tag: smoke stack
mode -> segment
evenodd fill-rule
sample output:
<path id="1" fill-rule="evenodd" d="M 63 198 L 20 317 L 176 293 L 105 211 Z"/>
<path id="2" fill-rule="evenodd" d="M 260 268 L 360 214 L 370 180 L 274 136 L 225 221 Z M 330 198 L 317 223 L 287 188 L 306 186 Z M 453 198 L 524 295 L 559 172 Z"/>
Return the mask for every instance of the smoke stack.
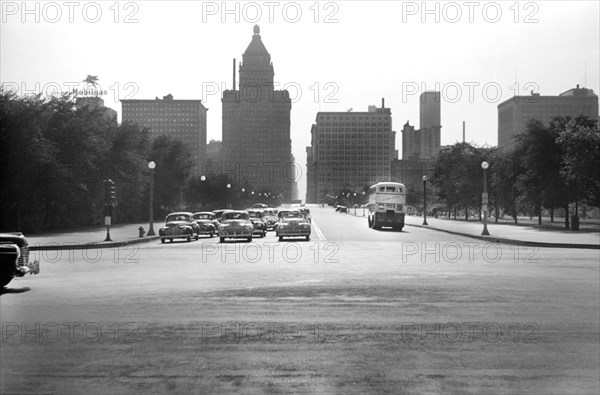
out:
<path id="1" fill-rule="evenodd" d="M 236 88 L 236 60 L 234 57 L 233 62 L 233 88 L 232 88 L 235 92 Z"/>
<path id="2" fill-rule="evenodd" d="M 463 143 L 465 143 L 465 121 L 463 121 Z"/>
<path id="3" fill-rule="evenodd" d="M 385 108 L 385 102 L 383 97 L 382 100 L 382 109 Z"/>

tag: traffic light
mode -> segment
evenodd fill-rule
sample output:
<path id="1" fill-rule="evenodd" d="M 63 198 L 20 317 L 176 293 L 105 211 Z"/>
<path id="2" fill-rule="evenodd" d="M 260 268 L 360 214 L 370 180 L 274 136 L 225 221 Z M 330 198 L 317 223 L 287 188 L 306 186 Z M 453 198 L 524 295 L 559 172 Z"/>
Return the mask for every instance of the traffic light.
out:
<path id="1" fill-rule="evenodd" d="M 113 206 L 116 202 L 116 191 L 115 182 L 110 179 L 106 179 L 105 181 L 104 179 L 104 201 L 106 206 Z"/>

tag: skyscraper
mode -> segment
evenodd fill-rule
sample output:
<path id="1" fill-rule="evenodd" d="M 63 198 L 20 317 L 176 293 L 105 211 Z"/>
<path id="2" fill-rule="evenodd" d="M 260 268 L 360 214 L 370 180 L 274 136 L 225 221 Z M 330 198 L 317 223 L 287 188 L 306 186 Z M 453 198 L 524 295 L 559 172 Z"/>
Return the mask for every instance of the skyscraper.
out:
<path id="1" fill-rule="evenodd" d="M 436 91 L 425 91 L 420 96 L 420 129 L 417 130 L 407 122 L 402 129 L 402 160 L 426 160 L 433 159 L 439 151 L 441 144 L 441 109 L 440 92 Z"/>
<path id="2" fill-rule="evenodd" d="M 547 125 L 551 119 L 557 116 L 570 116 L 574 118 L 580 115 L 585 115 L 594 120 L 598 120 L 598 96 L 590 89 L 577 87 L 569 90 L 557 96 L 541 96 L 537 93 L 531 92 L 531 96 L 515 96 L 503 102 L 498 105 L 498 148 L 512 149 L 514 145 L 514 137 L 524 131 L 527 123 L 531 119 L 538 120 Z"/>
<path id="3" fill-rule="evenodd" d="M 318 112 L 315 123 L 311 129 L 311 147 L 307 147 L 307 203 L 321 203 L 327 194 L 334 194 L 343 189 L 347 189 L 360 193 L 367 187 L 378 182 L 390 180 L 390 165 L 392 160 L 397 159 L 398 152 L 395 148 L 395 133 L 392 129 L 391 108 L 385 108 L 383 102 L 381 109 L 371 105 L 368 112 Z"/>
<path id="4" fill-rule="evenodd" d="M 190 149 L 195 165 L 199 168 L 202 161 L 206 160 L 207 110 L 200 100 L 173 100 L 173 95 L 169 94 L 162 99 L 148 100 L 140 100 L 134 99 L 122 100 L 123 122 L 129 121 L 150 129 L 150 138 L 154 139 L 161 135 L 169 136 L 184 142 Z"/>
<path id="5" fill-rule="evenodd" d="M 295 165 L 291 160 L 290 118 L 291 102 L 287 91 L 274 90 L 274 70 L 271 58 L 261 39 L 259 26 L 254 26 L 254 34 L 250 43 L 243 55 L 243 61 L 239 67 L 239 90 L 235 85 L 235 67 L 233 89 L 224 91 L 222 101 L 223 161 L 220 166 L 220 173 L 229 175 L 235 182 L 242 184 L 247 183 L 252 189 L 269 191 L 273 194 L 282 196 L 284 200 L 290 200 Z"/>

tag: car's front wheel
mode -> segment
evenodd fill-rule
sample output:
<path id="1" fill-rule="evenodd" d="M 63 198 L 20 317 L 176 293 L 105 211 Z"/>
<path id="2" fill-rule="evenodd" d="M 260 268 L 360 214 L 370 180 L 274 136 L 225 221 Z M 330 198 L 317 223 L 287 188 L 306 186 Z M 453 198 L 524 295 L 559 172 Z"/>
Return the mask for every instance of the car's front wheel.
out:
<path id="1" fill-rule="evenodd" d="M 165 243 L 165 239 L 163 238 L 161 238 L 161 243 L 164 244 Z"/>
<path id="2" fill-rule="evenodd" d="M 279 236 L 279 241 L 283 241 L 283 236 Z"/>
<path id="3" fill-rule="evenodd" d="M 220 237 L 220 243 L 224 243 L 225 242 L 225 238 L 224 237 Z"/>

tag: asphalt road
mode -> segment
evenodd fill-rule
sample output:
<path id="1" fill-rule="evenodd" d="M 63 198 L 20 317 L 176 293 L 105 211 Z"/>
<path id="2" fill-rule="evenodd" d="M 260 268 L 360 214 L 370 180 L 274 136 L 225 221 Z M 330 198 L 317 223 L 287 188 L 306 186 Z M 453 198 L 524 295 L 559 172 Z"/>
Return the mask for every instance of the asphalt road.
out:
<path id="1" fill-rule="evenodd" d="M 11 282 L 1 295 L 0 391 L 6 393 L 106 394 L 111 393 L 462 393 L 594 394 L 600 391 L 600 288 L 599 251 L 587 250 L 540 249 L 488 244 L 475 240 L 408 226 L 401 232 L 368 230 L 365 218 L 336 213 L 330 208 L 311 208 L 313 219 L 312 240 L 278 242 L 273 233 L 252 243 L 234 242 L 219 244 L 217 238 L 163 244 L 157 242 L 106 250 L 39 252 L 43 272 Z"/>

